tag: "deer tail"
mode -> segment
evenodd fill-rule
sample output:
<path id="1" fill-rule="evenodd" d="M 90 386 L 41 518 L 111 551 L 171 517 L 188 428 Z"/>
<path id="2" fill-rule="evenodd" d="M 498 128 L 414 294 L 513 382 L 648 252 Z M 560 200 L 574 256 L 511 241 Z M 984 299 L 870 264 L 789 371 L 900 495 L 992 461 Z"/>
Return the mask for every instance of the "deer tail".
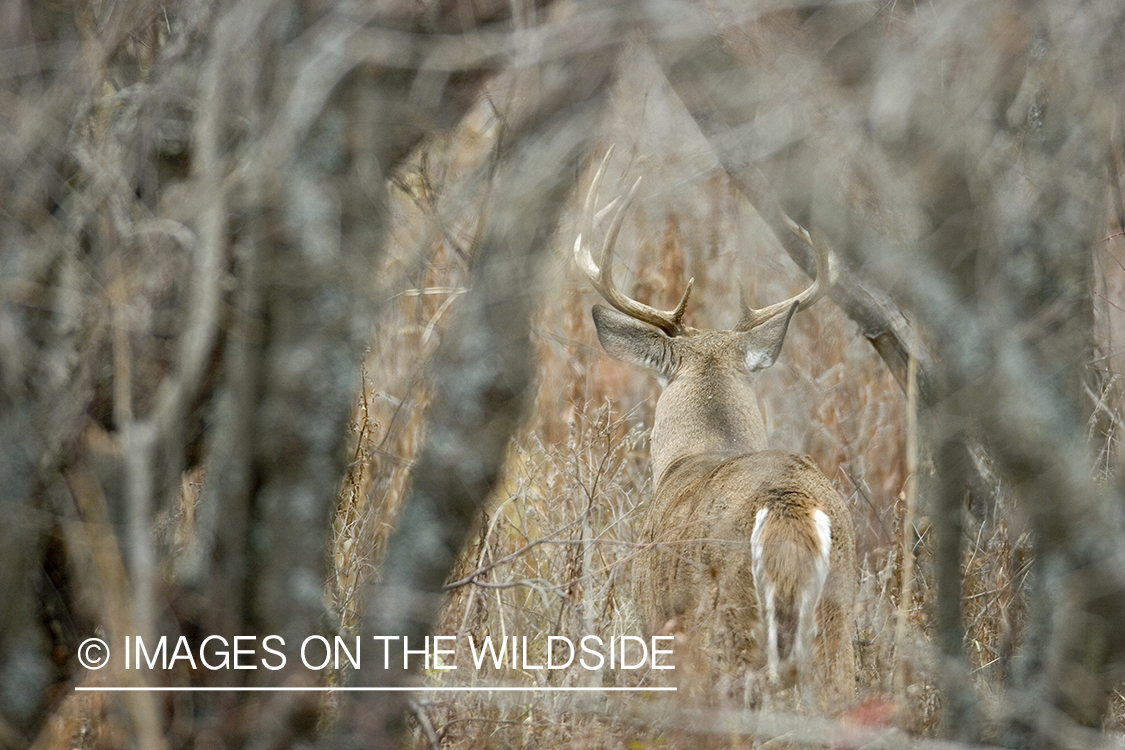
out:
<path id="1" fill-rule="evenodd" d="M 808 664 L 816 631 L 816 609 L 828 575 L 831 544 L 831 521 L 826 513 L 818 508 L 788 503 L 763 506 L 757 513 L 751 538 L 752 572 L 765 632 L 767 663 L 771 680 L 778 681 L 782 664 L 790 665 L 794 671 L 798 665 Z"/>

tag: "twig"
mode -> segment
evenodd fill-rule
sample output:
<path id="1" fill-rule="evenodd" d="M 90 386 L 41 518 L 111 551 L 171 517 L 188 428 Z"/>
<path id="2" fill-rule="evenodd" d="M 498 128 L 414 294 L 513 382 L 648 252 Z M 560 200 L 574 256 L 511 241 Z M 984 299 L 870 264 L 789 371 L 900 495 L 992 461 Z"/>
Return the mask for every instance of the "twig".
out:
<path id="1" fill-rule="evenodd" d="M 913 583 L 914 569 L 913 532 L 917 493 L 918 451 L 917 396 L 917 359 L 911 354 L 908 363 L 907 396 L 906 452 L 907 473 L 902 524 L 902 560 L 899 605 L 896 616 L 894 689 L 900 705 L 905 705 L 908 679 L 901 649 L 906 640 L 907 621 L 913 604 Z"/>
<path id="2" fill-rule="evenodd" d="M 419 727 L 431 750 L 440 750 L 441 746 L 441 741 L 432 723 L 423 708 L 417 700 L 412 699 L 408 701 L 408 708 L 418 723 Z"/>

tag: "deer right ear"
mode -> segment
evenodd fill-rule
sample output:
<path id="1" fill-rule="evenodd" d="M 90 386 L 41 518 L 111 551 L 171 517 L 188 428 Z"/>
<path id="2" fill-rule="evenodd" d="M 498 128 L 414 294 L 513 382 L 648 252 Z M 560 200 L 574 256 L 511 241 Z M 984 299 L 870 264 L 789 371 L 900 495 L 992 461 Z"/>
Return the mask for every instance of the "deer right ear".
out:
<path id="1" fill-rule="evenodd" d="M 670 379 L 673 373 L 672 338 L 648 325 L 617 311 L 600 305 L 593 305 L 592 313 L 599 340 L 606 352 L 618 359 L 634 365 L 653 370 L 666 379 Z"/>
<path id="2" fill-rule="evenodd" d="M 747 369 L 752 373 L 772 366 L 779 356 L 789 324 L 798 307 L 798 303 L 793 303 L 784 314 L 777 315 L 756 327 L 744 335 L 744 356 Z"/>

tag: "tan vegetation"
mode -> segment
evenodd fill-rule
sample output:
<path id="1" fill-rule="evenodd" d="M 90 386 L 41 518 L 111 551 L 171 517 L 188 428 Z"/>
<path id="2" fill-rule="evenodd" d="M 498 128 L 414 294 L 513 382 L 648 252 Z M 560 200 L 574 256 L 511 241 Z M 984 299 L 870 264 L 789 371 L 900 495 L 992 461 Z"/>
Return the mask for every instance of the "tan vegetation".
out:
<path id="1" fill-rule="evenodd" d="M 546 286 L 536 331 L 539 355 L 537 407 L 510 450 L 503 483 L 488 507 L 480 532 L 459 564 L 439 632 L 460 635 L 606 635 L 642 632 L 630 586 L 639 532 L 651 497 L 647 436 L 658 386 L 652 379 L 611 359 L 598 346 L 588 308 L 597 298 L 569 262 L 566 231 L 559 233 L 556 283 Z M 928 614 L 933 591 L 928 564 L 930 534 L 927 516 L 916 519 L 914 553 L 919 559 L 905 640 L 895 642 L 895 619 L 900 598 L 901 524 L 905 476 L 906 396 L 854 327 L 828 302 L 794 317 L 779 363 L 763 374 L 761 393 L 772 446 L 808 453 L 843 493 L 856 523 L 860 566 L 856 632 L 857 698 L 843 709 L 853 720 L 928 734 L 938 726 L 942 714 Z M 627 290 L 657 306 L 672 307 L 688 275 L 696 279 L 688 315 L 693 325 L 731 325 L 737 306 L 736 277 L 744 280 L 752 299 L 766 301 L 795 292 L 803 279 L 720 171 L 682 174 L 684 153 L 638 154 L 646 185 L 620 240 Z M 341 516 L 357 520 L 338 536 L 337 549 L 378 550 L 404 487 L 365 491 L 392 467 L 407 466 L 422 426 L 421 370 L 429 350 L 422 344 L 425 333 L 440 334 L 446 299 L 458 292 L 462 277 L 446 238 L 428 245 L 403 236 L 403 252 L 435 257 L 400 296 L 394 321 L 375 339 L 356 420 L 357 464 L 342 492 Z M 525 743 L 567 747 L 629 747 L 665 736 L 638 723 L 636 704 L 666 699 L 611 696 L 592 713 L 554 695 L 517 699 L 432 693 L 419 700 L 444 747 L 506 746 Z M 977 509 L 965 555 L 965 602 L 975 683 L 985 696 L 996 694 L 1022 635 L 1030 546 L 1003 497 L 993 509 Z M 526 670 L 477 668 L 467 658 L 456 673 L 431 674 L 432 684 L 549 685 L 591 684 L 589 675 L 569 669 L 545 676 Z M 430 151 L 425 164 L 413 163 L 401 183 L 441 185 L 427 170 L 441 171 L 441 154 Z M 403 229 L 428 222 L 414 195 L 401 193 Z M 608 673 L 597 678 L 605 686 L 648 685 L 651 675 Z M 367 553 L 337 558 L 342 567 L 373 569 Z M 1103 281 L 1125 292 L 1125 269 L 1114 263 Z M 745 740 L 693 737 L 685 741 L 738 746 Z M 908 675 L 903 691 L 896 692 L 892 676 L 898 667 Z M 712 705 L 741 706 L 711 692 Z M 1110 727 L 1125 728 L 1125 715 L 1119 712 Z M 465 233 L 455 241 L 468 246 L 473 238 Z M 337 593 L 339 607 L 354 593 Z M 1121 315 L 1120 307 L 1106 305 L 1107 314 Z M 658 134 L 664 123 L 645 123 Z M 391 267 L 411 267 L 397 258 Z"/>
<path id="2" fill-rule="evenodd" d="M 419 748 L 860 747 L 1086 747 L 1120 742 L 1125 726 L 1125 551 L 1120 468 L 1125 274 L 1122 121 L 1125 16 L 1118 0 L 997 0 L 991 3 L 470 1 L 10 0 L 0 14 L 0 749 L 378 747 L 393 742 L 405 716 L 407 743 Z M 618 240 L 617 284 L 633 299 L 664 309 L 695 279 L 686 325 L 726 330 L 736 321 L 740 284 L 751 304 L 764 305 L 804 289 L 813 256 L 779 219 L 790 214 L 833 251 L 842 275 L 832 297 L 793 318 L 779 362 L 761 376 L 758 392 L 768 446 L 808 455 L 843 499 L 856 531 L 855 694 L 820 716 L 751 709 L 705 675 L 718 663 L 710 649 L 677 642 L 675 676 L 639 668 L 543 668 L 551 638 L 636 644 L 647 627 L 634 588 L 653 491 L 650 438 L 658 385 L 601 351 L 588 309 L 597 299 L 571 257 L 594 157 L 616 147 L 606 180 L 621 188 L 645 178 Z M 519 644 L 524 659 L 495 663 L 463 649 L 427 669 L 372 677 L 336 665 L 319 670 L 90 670 L 78 665 L 80 641 L 140 634 L 198 641 L 209 634 L 361 637 L 405 632 Z M 234 694 L 217 689 L 387 687 L 418 679 L 425 688 L 408 694 L 313 692 Z M 142 687 L 128 694 L 75 692 L 74 687 Z"/>

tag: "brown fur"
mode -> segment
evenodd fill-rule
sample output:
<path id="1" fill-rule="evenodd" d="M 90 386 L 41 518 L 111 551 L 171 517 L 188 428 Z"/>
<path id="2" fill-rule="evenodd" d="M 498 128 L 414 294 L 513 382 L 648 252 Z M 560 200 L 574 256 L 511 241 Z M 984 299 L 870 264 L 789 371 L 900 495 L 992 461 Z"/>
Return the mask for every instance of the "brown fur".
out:
<path id="1" fill-rule="evenodd" d="M 641 538 L 654 546 L 638 556 L 634 565 L 634 594 L 646 625 L 654 632 L 673 618 L 698 651 L 710 657 L 718 672 L 733 671 L 740 678 L 747 669 L 760 669 L 764 664 L 764 635 L 752 570 L 750 540 L 757 511 L 766 504 L 793 521 L 808 520 L 812 508 L 822 508 L 832 523 L 831 569 L 817 611 L 818 634 L 813 646 L 821 705 L 825 708 L 843 707 L 854 695 L 855 672 L 852 639 L 852 609 L 856 593 L 854 537 L 849 511 L 842 499 L 808 457 L 780 451 L 764 451 L 739 455 L 705 454 L 686 456 L 674 462 L 659 480 Z M 819 543 L 810 523 L 779 523 L 771 541 L 787 541 L 789 546 L 769 545 L 783 554 L 767 557 L 769 570 L 779 580 L 798 581 L 793 566 L 809 565 L 807 552 L 819 553 Z M 784 539 L 787 529 L 797 534 L 798 543 Z"/>
<path id="2" fill-rule="evenodd" d="M 782 661 L 788 660 L 793 652 L 799 624 L 799 613 L 802 597 L 814 576 L 817 562 L 821 555 L 820 539 L 815 526 L 813 512 L 816 508 L 816 500 L 800 490 L 770 488 L 763 506 L 768 510 L 759 541 L 763 549 L 765 580 L 775 583 L 776 606 L 779 628 L 779 648 Z"/>

